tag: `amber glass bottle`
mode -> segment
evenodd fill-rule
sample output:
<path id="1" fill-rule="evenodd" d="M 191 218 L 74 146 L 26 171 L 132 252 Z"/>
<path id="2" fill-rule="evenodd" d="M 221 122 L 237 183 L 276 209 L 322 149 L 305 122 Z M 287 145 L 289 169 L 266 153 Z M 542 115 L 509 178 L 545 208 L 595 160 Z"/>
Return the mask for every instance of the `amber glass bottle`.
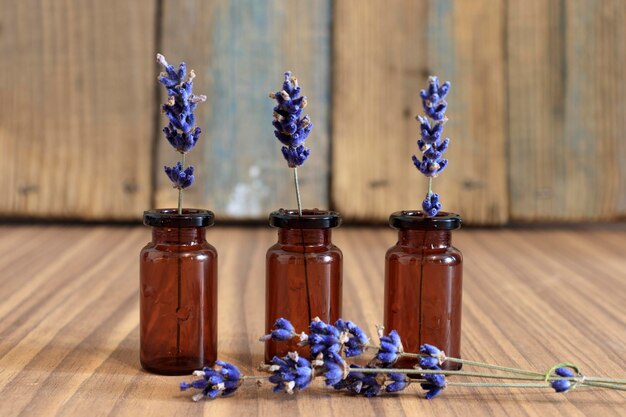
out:
<path id="1" fill-rule="evenodd" d="M 207 210 L 185 209 L 182 215 L 178 215 L 175 209 L 148 211 L 144 212 L 144 224 L 152 227 L 152 241 L 143 248 L 140 255 L 140 362 L 145 370 L 160 374 L 173 375 L 188 374 L 214 362 L 216 358 L 217 342 L 217 251 L 205 239 L 206 228 L 213 225 L 213 213 Z"/>
<path id="2" fill-rule="evenodd" d="M 291 321 L 297 331 L 308 331 L 309 322 L 316 317 L 326 322 L 334 322 L 341 316 L 342 304 L 342 251 L 331 242 L 331 229 L 340 225 L 341 221 L 340 213 L 315 209 L 303 211 L 301 218 L 296 210 L 281 210 L 270 214 L 270 225 L 278 229 L 278 242 L 268 249 L 266 260 L 266 333 L 269 333 L 276 319 L 282 317 Z M 306 358 L 310 356 L 308 348 L 298 347 L 296 340 L 285 342 L 276 342 L 269 340 L 265 346 L 265 359 L 267 363 L 275 356 L 283 356 L 289 351 L 297 351 Z"/>
<path id="3" fill-rule="evenodd" d="M 461 219 L 459 215 L 442 212 L 431 218 L 425 217 L 421 211 L 403 211 L 394 213 L 390 217 L 389 222 L 392 227 L 398 230 L 398 242 L 388 250 L 386 256 L 384 310 L 384 323 L 386 331 L 396 330 L 400 334 L 405 352 L 418 352 L 421 344 L 427 343 L 438 347 L 451 357 L 460 357 L 462 293 L 462 253 L 451 245 L 451 231 L 461 227 Z M 418 363 L 415 359 L 401 357 L 396 366 L 401 367 L 411 367 Z M 444 369 L 459 369 L 459 364 L 446 363 Z"/>

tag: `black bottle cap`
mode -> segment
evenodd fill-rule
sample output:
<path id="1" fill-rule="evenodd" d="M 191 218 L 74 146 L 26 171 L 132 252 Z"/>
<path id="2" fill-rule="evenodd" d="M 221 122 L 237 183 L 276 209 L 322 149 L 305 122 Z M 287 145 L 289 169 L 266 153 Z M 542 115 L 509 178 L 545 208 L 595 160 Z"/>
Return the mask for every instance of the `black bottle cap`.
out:
<path id="1" fill-rule="evenodd" d="M 214 225 L 214 213 L 208 210 L 198 209 L 183 209 L 182 214 L 179 215 L 177 209 L 156 209 L 154 210 L 144 211 L 143 219 L 143 223 L 148 226 L 157 227 L 186 228 L 199 227 L 209 227 Z"/>
<path id="2" fill-rule="evenodd" d="M 389 220 L 390 226 L 396 229 L 430 230 L 453 230 L 461 228 L 462 220 L 458 214 L 443 212 L 439 212 L 435 217 L 427 217 L 422 211 L 416 210 L 414 211 L 409 210 L 396 212 L 390 215 Z"/>
<path id="3" fill-rule="evenodd" d="M 333 211 L 328 211 L 317 209 L 306 209 L 302 210 L 302 216 L 299 215 L 297 210 L 280 209 L 271 213 L 269 217 L 269 222 L 270 226 L 275 227 L 291 229 L 325 229 L 337 227 L 341 224 L 342 219 L 340 213 Z"/>

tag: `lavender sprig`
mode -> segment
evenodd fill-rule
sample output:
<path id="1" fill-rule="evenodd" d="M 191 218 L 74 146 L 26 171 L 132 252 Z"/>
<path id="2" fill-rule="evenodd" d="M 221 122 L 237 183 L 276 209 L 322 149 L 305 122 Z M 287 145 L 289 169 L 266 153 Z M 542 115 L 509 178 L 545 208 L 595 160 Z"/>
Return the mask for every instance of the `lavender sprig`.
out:
<path id="1" fill-rule="evenodd" d="M 291 395 L 296 391 L 303 390 L 309 386 L 314 376 L 311 364 L 308 360 L 299 356 L 297 352 L 291 352 L 283 358 L 274 357 L 266 370 L 272 373 L 268 380 L 275 385 L 273 392 L 279 392 L 283 391 Z"/>
<path id="2" fill-rule="evenodd" d="M 432 180 L 444 170 L 448 164 L 448 160 L 442 157 L 449 144 L 449 138 L 442 139 L 443 128 L 448 119 L 445 115 L 448 106 L 445 99 L 450 87 L 450 83 L 446 82 L 440 85 L 437 76 L 431 76 L 428 80 L 428 88 L 420 91 L 424 111 L 427 117 L 421 116 L 416 117 L 420 124 L 421 139 L 417 141 L 418 147 L 422 154 L 421 159 L 413 154 L 412 159 L 417 169 L 428 178 L 428 192 L 422 203 L 422 207 L 425 214 L 430 217 L 434 217 L 442 207 L 438 195 L 432 191 Z"/>
<path id="3" fill-rule="evenodd" d="M 302 212 L 298 178 L 297 171 L 297 167 L 302 165 L 306 161 L 310 154 L 310 150 L 303 145 L 312 129 L 313 125 L 308 115 L 302 116 L 303 111 L 307 104 L 307 100 L 305 96 L 300 96 L 301 88 L 298 84 L 297 78 L 289 71 L 284 73 L 284 82 L 280 91 L 268 93 L 270 98 L 276 100 L 277 103 L 273 110 L 273 119 L 274 133 L 277 139 L 284 145 L 281 149 L 284 158 L 287 162 L 289 167 L 294 169 L 294 181 L 296 192 L 298 212 L 301 217 Z"/>
<path id="4" fill-rule="evenodd" d="M 182 190 L 192 185 L 194 181 L 193 166 L 185 167 L 185 156 L 197 143 L 202 129 L 195 126 L 195 118 L 194 111 L 198 103 L 206 101 L 206 96 L 193 94 L 193 80 L 196 74 L 191 70 L 188 77 L 185 62 L 180 63 L 178 69 L 168 63 L 163 55 L 157 53 L 156 60 L 166 70 L 158 75 L 158 81 L 167 89 L 168 101 L 162 105 L 162 110 L 169 120 L 168 126 L 162 128 L 167 141 L 181 154 L 181 160 L 173 167 L 165 166 L 164 171 L 172 183 L 174 188 L 178 189 L 178 214 L 182 214 Z"/>
<path id="5" fill-rule="evenodd" d="M 584 377 L 576 365 L 565 362 L 557 364 L 544 373 L 448 357 L 435 346 L 427 344 L 420 346 L 419 353 L 403 352 L 399 334 L 393 330 L 386 336 L 379 327 L 380 346 L 371 346 L 364 332 L 353 323 L 340 319 L 333 326 L 317 319 L 312 322 L 308 333 L 297 334 L 293 326 L 288 320 L 282 318 L 277 320 L 271 333 L 261 338 L 285 341 L 299 336 L 302 343 L 316 346 L 317 355 L 312 362 L 292 351 L 283 358 L 274 357 L 270 364 L 262 364 L 258 369 L 272 374 L 268 376 L 242 375 L 235 366 L 221 361 L 216 361 L 216 367 L 194 372 L 200 379 L 181 383 L 180 389 L 184 391 L 193 388 L 202 391 L 191 398 L 195 401 L 204 398 L 210 399 L 234 393 L 245 380 L 267 380 L 274 385 L 273 392 L 285 392 L 290 394 L 304 390 L 318 377 L 336 390 L 346 390 L 352 394 L 372 397 L 385 393 L 396 393 L 404 390 L 414 381 L 426 390 L 425 399 L 433 399 L 449 387 L 549 388 L 558 393 L 568 392 L 578 387 L 594 387 L 626 391 L 626 379 Z M 365 367 L 347 363 L 348 351 L 355 353 L 362 352 L 369 348 L 377 350 L 375 358 Z M 491 369 L 499 372 L 493 373 L 445 370 L 441 366 L 447 361 Z M 454 375 L 458 377 L 476 377 L 499 380 L 504 379 L 518 381 L 513 383 L 448 381 L 445 375 Z M 406 369 L 392 367 L 399 356 L 419 358 L 419 367 Z M 358 346 L 358 350 L 352 351 L 353 346 Z"/>
<path id="6" fill-rule="evenodd" d="M 184 381 L 180 385 L 180 390 L 185 391 L 192 388 L 202 391 L 192 396 L 192 401 L 198 401 L 203 398 L 215 398 L 219 395 L 226 396 L 234 393 L 242 383 L 242 375 L 238 368 L 234 365 L 219 360 L 214 363 L 217 365 L 213 368 L 206 367 L 201 370 L 195 371 L 193 375 L 201 378 L 195 380 L 190 383 Z"/>

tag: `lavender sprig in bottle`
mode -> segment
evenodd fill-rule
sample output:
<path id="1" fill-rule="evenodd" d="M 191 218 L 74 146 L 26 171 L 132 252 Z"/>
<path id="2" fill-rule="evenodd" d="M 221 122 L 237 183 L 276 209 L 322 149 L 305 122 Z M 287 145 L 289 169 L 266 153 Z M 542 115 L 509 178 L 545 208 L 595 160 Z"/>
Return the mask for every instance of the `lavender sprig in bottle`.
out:
<path id="1" fill-rule="evenodd" d="M 412 160 L 417 169 L 428 178 L 428 192 L 422 203 L 422 207 L 425 214 L 430 217 L 434 217 L 442 207 L 438 194 L 432 191 L 432 180 L 444 170 L 448 164 L 448 160 L 442 158 L 449 144 L 449 138 L 442 139 L 443 128 L 448 119 L 445 115 L 448 106 L 445 98 L 450 88 L 450 82 L 446 82 L 440 85 L 437 76 L 430 76 L 428 82 L 428 89 L 419 91 L 426 116 L 417 116 L 420 126 L 421 137 L 417 142 L 419 149 L 422 153 L 421 158 L 413 155 Z"/>
<path id="2" fill-rule="evenodd" d="M 193 80 L 196 74 L 191 69 L 187 79 L 186 63 L 180 63 L 178 69 L 168 63 L 163 55 L 157 53 L 156 60 L 166 69 L 158 77 L 159 82 L 165 86 L 168 94 L 168 101 L 162 105 L 162 111 L 169 118 L 169 123 L 163 130 L 165 137 L 175 150 L 181 154 L 181 161 L 172 167 L 165 166 L 164 171 L 173 184 L 174 188 L 178 189 L 178 215 L 182 214 L 182 191 L 194 183 L 194 166 L 185 167 L 185 155 L 197 144 L 201 129 L 195 125 L 195 118 L 194 111 L 198 103 L 206 101 L 206 96 L 193 94 Z"/>
<path id="3" fill-rule="evenodd" d="M 301 88 L 298 84 L 297 78 L 289 71 L 284 73 L 284 80 L 281 91 L 269 93 L 269 97 L 277 101 L 277 103 L 273 110 L 273 115 L 274 119 L 272 123 L 275 129 L 274 133 L 277 139 L 284 145 L 281 149 L 284 158 L 287 162 L 289 167 L 294 169 L 294 181 L 296 192 L 298 211 L 299 215 L 302 216 L 302 211 L 297 170 L 297 167 L 302 165 L 310 155 L 310 150 L 303 145 L 312 129 L 313 125 L 308 115 L 302 116 L 303 111 L 307 104 L 306 96 L 300 96 Z"/>

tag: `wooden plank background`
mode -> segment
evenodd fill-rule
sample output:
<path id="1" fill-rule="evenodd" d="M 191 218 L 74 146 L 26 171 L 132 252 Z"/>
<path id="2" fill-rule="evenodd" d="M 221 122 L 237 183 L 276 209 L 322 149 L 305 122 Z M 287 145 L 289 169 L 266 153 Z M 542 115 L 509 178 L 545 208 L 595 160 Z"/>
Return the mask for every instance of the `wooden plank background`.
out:
<path id="1" fill-rule="evenodd" d="M 0 54 L 3 63 L 0 73 L 0 213 L 5 216 L 98 219 L 134 219 L 150 204 L 151 188 L 151 144 L 154 133 L 154 64 L 155 1 L 130 2 L 123 0 L 85 2 L 78 0 L 46 2 L 37 0 L 3 1 L 0 6 Z"/>
<path id="2" fill-rule="evenodd" d="M 511 217 L 515 220 L 607 220 L 626 213 L 626 146 L 624 139 L 626 128 L 626 2 L 620 0 L 598 1 L 588 0 L 556 1 L 533 0 L 521 2 L 510 1 L 507 15 L 509 31 L 508 41 L 510 185 Z"/>
<path id="3" fill-rule="evenodd" d="M 468 224 L 505 224 L 509 222 L 614 220 L 626 216 L 626 107 L 626 2 L 619 0 L 526 0 L 428 0 L 204 1 L 144 0 L 137 2 L 57 2 L 0 0 L 0 50 L 5 64 L 0 79 L 0 217 L 91 219 L 139 219 L 144 208 L 174 206 L 176 197 L 162 172 L 162 165 L 175 163 L 176 157 L 160 132 L 166 118 L 156 116 L 163 94 L 157 94 L 155 52 L 162 51 L 172 63 L 184 60 L 197 71 L 196 90 L 210 98 L 198 108 L 198 124 L 204 129 L 200 143 L 188 158 L 198 169 L 198 181 L 186 194 L 186 205 L 213 209 L 220 219 L 265 219 L 270 210 L 295 205 L 291 179 L 270 126 L 272 104 L 266 93 L 279 87 L 283 70 L 291 69 L 299 77 L 310 100 L 308 111 L 316 125 L 308 143 L 314 154 L 300 171 L 304 205 L 339 209 L 348 220 L 384 221 L 392 211 L 420 206 L 427 183 L 410 164 L 418 133 L 414 116 L 420 112 L 418 93 L 431 73 L 453 82 L 446 134 L 451 138 L 450 167 L 434 182 L 446 209 L 460 212 Z"/>

